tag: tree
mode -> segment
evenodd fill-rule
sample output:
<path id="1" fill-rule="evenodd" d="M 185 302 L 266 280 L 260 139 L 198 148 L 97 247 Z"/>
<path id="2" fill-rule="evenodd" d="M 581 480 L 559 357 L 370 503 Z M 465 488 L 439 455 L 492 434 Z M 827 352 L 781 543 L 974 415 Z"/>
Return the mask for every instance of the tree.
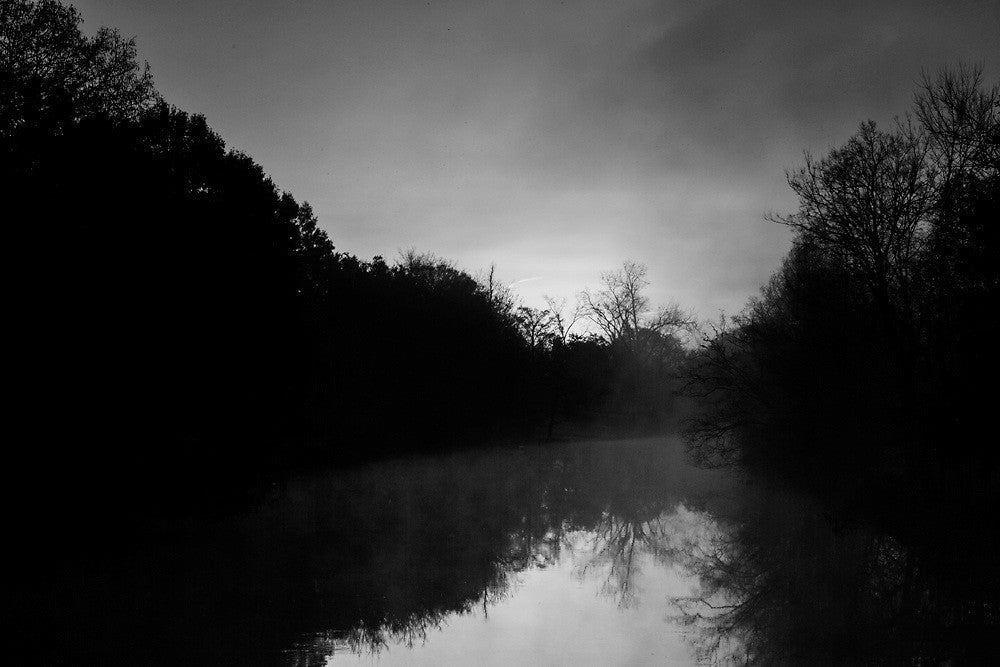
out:
<path id="1" fill-rule="evenodd" d="M 818 161 L 807 153 L 804 166 L 788 175 L 789 185 L 799 198 L 799 211 L 790 215 L 773 215 L 770 219 L 795 229 L 803 239 L 841 257 L 864 277 L 873 296 L 887 312 L 897 297 L 906 297 L 912 278 L 913 261 L 923 240 L 933 205 L 935 177 L 926 160 L 928 148 L 926 138 L 916 129 L 902 124 L 894 131 L 882 131 L 872 122 L 866 122 L 844 146 Z"/>
<path id="2" fill-rule="evenodd" d="M 915 114 L 927 137 L 929 148 L 928 160 L 939 175 L 935 205 L 927 242 L 916 268 L 923 278 L 918 333 L 925 342 L 923 380 L 935 388 L 933 404 L 941 416 L 936 429 L 944 441 L 975 427 L 993 408 L 993 381 L 1000 373 L 1000 361 L 989 343 L 1000 338 L 1000 317 L 996 314 L 1000 295 L 1000 170 L 1000 84 L 986 85 L 979 66 L 961 66 L 925 78 L 915 97 Z M 974 466 L 980 475 L 989 475 L 1000 459 L 996 447 L 979 445 Z M 961 440 L 978 441 L 971 435 Z M 942 457 L 946 448 L 939 448 Z"/>
<path id="3" fill-rule="evenodd" d="M 914 113 L 927 137 L 930 159 L 940 176 L 943 204 L 950 204 L 952 200 L 950 189 L 970 175 L 979 178 L 995 178 L 1000 167 L 1000 85 L 987 86 L 983 80 L 982 67 L 961 64 L 955 69 L 945 69 L 933 77 L 925 73 L 920 87 L 915 96 Z"/>
<path id="4" fill-rule="evenodd" d="M 1000 85 L 985 86 L 980 67 L 961 66 L 956 70 L 944 70 L 934 78 L 926 75 L 915 99 L 915 114 L 920 122 L 929 148 L 927 160 L 938 175 L 937 192 L 928 243 L 920 268 L 938 283 L 932 288 L 944 298 L 935 305 L 942 310 L 953 304 L 956 290 L 976 290 L 993 282 L 997 245 L 997 229 L 989 213 L 990 201 L 1000 187 Z"/>
<path id="5" fill-rule="evenodd" d="M 520 331 L 531 350 L 543 348 L 549 340 L 553 331 L 554 321 L 552 314 L 549 310 L 544 310 L 525 306 L 521 306 L 516 309 L 516 319 Z"/>
<path id="6" fill-rule="evenodd" d="M 117 30 L 101 27 L 92 38 L 81 33 L 82 18 L 76 9 L 53 0 L 5 0 L 0 9 L 0 135 L 9 140 L 16 134 L 34 131 L 61 132 L 66 124 L 97 116 L 120 120 L 136 120 L 158 100 L 148 65 L 137 60 L 135 39 L 124 39 Z"/>
<path id="7" fill-rule="evenodd" d="M 980 68 L 963 66 L 923 80 L 912 113 L 886 132 L 867 122 L 842 146 L 818 161 L 807 155 L 805 166 L 789 175 L 789 184 L 800 197 L 796 213 L 771 218 L 796 230 L 793 246 L 780 270 L 730 326 L 707 341 L 691 371 L 691 385 L 705 399 L 702 416 L 693 423 L 694 449 L 703 460 L 769 470 L 814 492 L 828 486 L 832 497 L 869 494 L 879 500 L 892 493 L 905 497 L 912 487 L 940 485 L 950 475 L 973 493 L 994 494 L 998 451 L 978 436 L 991 410 L 1000 363 L 990 343 L 1000 337 L 997 304 L 1000 294 L 1000 88 L 983 84 Z M 901 487 L 885 491 L 890 477 Z"/>
<path id="8" fill-rule="evenodd" d="M 679 367 L 681 347 L 678 337 L 691 323 L 691 318 L 675 305 L 654 310 L 645 291 L 649 284 L 646 278 L 647 269 L 644 265 L 626 260 L 620 269 L 601 274 L 602 288 L 596 291 L 585 290 L 579 294 L 579 312 L 599 330 L 608 347 L 614 372 L 611 382 L 610 411 L 624 416 L 630 427 L 639 427 L 644 420 L 647 426 L 656 426 L 670 404 L 673 377 Z"/>
<path id="9" fill-rule="evenodd" d="M 644 340 L 643 332 L 674 334 L 691 323 L 691 319 L 676 304 L 653 311 L 645 291 L 649 284 L 646 279 L 647 269 L 644 265 L 631 261 L 625 261 L 619 270 L 601 273 L 602 288 L 594 292 L 585 289 L 579 296 L 581 314 L 598 328 L 609 343 L 624 345 L 633 352 L 638 352 Z"/>
<path id="10" fill-rule="evenodd" d="M 565 298 L 559 299 L 545 294 L 544 299 L 548 307 L 548 311 L 551 317 L 551 323 L 554 331 L 561 343 L 565 344 L 568 340 L 573 327 L 582 317 L 582 312 L 579 301 L 573 311 L 567 311 Z"/>

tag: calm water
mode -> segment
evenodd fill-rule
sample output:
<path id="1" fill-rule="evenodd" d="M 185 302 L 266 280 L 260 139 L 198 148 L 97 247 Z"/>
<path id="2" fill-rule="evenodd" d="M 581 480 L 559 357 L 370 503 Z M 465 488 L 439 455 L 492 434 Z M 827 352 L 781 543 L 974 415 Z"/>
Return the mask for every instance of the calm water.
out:
<path id="1" fill-rule="evenodd" d="M 542 548 L 525 567 L 509 574 L 502 594 L 486 598 L 472 608 L 432 622 L 415 635 L 388 635 L 380 646 L 353 643 L 350 636 L 325 644 L 332 653 L 328 665 L 404 665 L 478 664 L 482 665 L 585 664 L 692 664 L 689 630 L 670 623 L 677 612 L 670 601 L 699 591 L 697 577 L 681 565 L 673 562 L 667 551 L 694 533 L 714 529 L 711 518 L 680 505 L 639 528 L 652 534 L 635 537 L 636 545 L 613 543 L 617 537 L 585 530 L 563 534 L 559 554 Z M 632 530 L 609 521 L 608 529 L 613 533 Z"/>
<path id="2" fill-rule="evenodd" d="M 725 532 L 708 509 L 723 498 L 724 482 L 716 475 L 686 466 L 681 445 L 677 440 L 651 440 L 579 443 L 541 448 L 495 451 L 381 464 L 345 474 L 296 479 L 277 503 L 244 524 L 262 551 L 277 542 L 300 543 L 317 534 L 338 535 L 334 545 L 309 568 L 316 595 L 335 606 L 328 617 L 316 617 L 282 653 L 291 664 L 694 664 L 692 628 L 679 622 L 678 600 L 700 595 L 702 586 L 691 556 L 709 551 Z"/>
<path id="3" fill-rule="evenodd" d="M 683 622 L 684 601 L 704 595 L 703 559 L 718 551 L 728 529 L 715 515 L 726 507 L 727 484 L 720 476 L 685 465 L 681 442 L 667 438 L 489 450 L 385 462 L 345 471 L 301 476 L 283 486 L 260 508 L 237 518 L 150 539 L 67 576 L 74 592 L 52 603 L 66 612 L 54 634 L 66 642 L 74 662 L 190 664 L 694 664 L 697 660 L 698 625 Z"/>
<path id="4" fill-rule="evenodd" d="M 41 608 L 60 612 L 40 653 L 64 656 L 68 664 L 359 665 L 426 664 L 676 664 L 765 662 L 781 664 L 940 663 L 939 656 L 967 655 L 994 618 L 995 609 L 964 570 L 928 568 L 928 552 L 913 553 L 870 519 L 845 523 L 792 493 L 742 484 L 685 463 L 681 441 L 669 438 L 568 444 L 483 451 L 384 462 L 345 471 L 318 473 L 291 479 L 254 512 L 182 530 L 152 531 L 146 541 L 79 555 L 69 570 L 49 572 L 33 601 Z"/>

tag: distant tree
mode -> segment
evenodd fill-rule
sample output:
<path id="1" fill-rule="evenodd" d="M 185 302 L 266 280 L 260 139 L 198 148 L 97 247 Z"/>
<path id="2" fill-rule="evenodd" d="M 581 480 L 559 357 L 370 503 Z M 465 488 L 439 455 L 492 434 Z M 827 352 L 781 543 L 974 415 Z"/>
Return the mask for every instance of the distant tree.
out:
<path id="1" fill-rule="evenodd" d="M 598 328 L 610 344 L 624 344 L 632 352 L 638 352 L 646 338 L 642 332 L 671 333 L 679 331 L 692 321 L 676 304 L 653 311 L 645 291 L 649 284 L 646 279 L 647 269 L 644 265 L 631 261 L 625 261 L 620 269 L 601 274 L 602 287 L 598 291 L 584 290 L 579 296 L 581 314 Z"/>
<path id="2" fill-rule="evenodd" d="M 549 310 L 543 310 L 526 306 L 521 306 L 516 309 L 516 319 L 520 332 L 532 350 L 544 347 L 549 342 L 554 331 L 554 320 L 552 314 Z"/>
<path id="3" fill-rule="evenodd" d="M 579 294 L 579 313 L 597 328 L 607 345 L 614 371 L 609 390 L 609 409 L 623 418 L 631 427 L 654 426 L 660 422 L 671 402 L 673 376 L 679 369 L 681 347 L 678 338 L 693 320 L 676 305 L 654 309 L 646 293 L 649 283 L 646 279 L 647 270 L 644 265 L 626 260 L 620 269 L 603 273 L 601 277 L 602 287 L 596 291 L 586 290 Z"/>
<path id="4" fill-rule="evenodd" d="M 559 299 L 545 294 L 544 299 L 548 307 L 548 312 L 551 314 L 552 326 L 556 335 L 562 343 L 566 343 L 570 335 L 575 324 L 580 321 L 583 315 L 579 300 L 573 310 L 567 311 L 566 298 Z"/>
<path id="5" fill-rule="evenodd" d="M 491 264 L 488 270 L 478 274 L 476 280 L 480 284 L 496 312 L 508 314 L 512 314 L 517 309 L 517 299 L 510 285 L 501 282 L 497 277 L 495 264 Z"/>

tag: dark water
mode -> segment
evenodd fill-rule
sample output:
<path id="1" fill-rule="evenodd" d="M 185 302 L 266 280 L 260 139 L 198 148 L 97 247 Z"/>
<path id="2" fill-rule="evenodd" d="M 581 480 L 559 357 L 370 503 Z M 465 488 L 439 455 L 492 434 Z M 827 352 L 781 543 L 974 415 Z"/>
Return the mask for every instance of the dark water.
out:
<path id="1" fill-rule="evenodd" d="M 354 663 L 607 664 L 690 663 L 696 660 L 691 640 L 696 629 L 678 622 L 678 599 L 698 594 L 701 584 L 691 558 L 709 550 L 724 530 L 711 513 L 723 500 L 726 484 L 718 475 L 686 466 L 679 440 L 651 439 L 491 450 L 377 463 L 362 468 L 293 478 L 259 509 L 212 525 L 162 533 L 53 575 L 52 600 L 39 603 L 62 611 L 47 640 L 73 663 L 138 664 L 271 664 L 304 665 Z"/>
<path id="2" fill-rule="evenodd" d="M 980 628 L 993 623 L 994 609 L 978 605 L 953 608 L 902 545 L 872 528 L 842 526 L 801 497 L 758 489 L 686 464 L 679 439 L 663 438 L 492 450 L 377 463 L 361 468 L 294 478 L 258 509 L 211 525 L 151 534 L 146 540 L 88 560 L 83 553 L 68 570 L 51 573 L 35 602 L 58 612 L 40 652 L 64 656 L 66 664 L 664 664 L 723 662 L 832 663 L 912 662 L 952 655 Z"/>

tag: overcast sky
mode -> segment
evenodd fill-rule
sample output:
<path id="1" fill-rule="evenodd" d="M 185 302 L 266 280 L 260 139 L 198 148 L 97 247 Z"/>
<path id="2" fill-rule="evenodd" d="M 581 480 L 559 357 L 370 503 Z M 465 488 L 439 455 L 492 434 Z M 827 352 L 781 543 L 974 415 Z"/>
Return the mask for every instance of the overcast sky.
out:
<path id="1" fill-rule="evenodd" d="M 230 146 L 245 151 L 262 164 L 278 186 L 311 203 L 337 247 L 365 258 L 413 247 L 450 258 L 471 272 L 493 263 L 532 306 L 544 295 L 570 296 L 628 257 L 648 264 L 656 301 L 677 301 L 706 317 L 736 311 L 777 266 L 788 246 L 787 232 L 762 220 L 764 213 L 793 208 L 783 171 L 800 163 L 803 150 L 821 153 L 845 140 L 864 118 L 884 122 L 907 109 L 920 73 L 964 60 L 982 62 L 994 82 L 1000 65 L 1000 1 L 834 2 L 830 0 L 756 1 L 514 1 L 156 0 L 76 0 L 89 32 L 108 24 L 135 38 L 166 100 L 188 111 L 203 113 Z"/>

